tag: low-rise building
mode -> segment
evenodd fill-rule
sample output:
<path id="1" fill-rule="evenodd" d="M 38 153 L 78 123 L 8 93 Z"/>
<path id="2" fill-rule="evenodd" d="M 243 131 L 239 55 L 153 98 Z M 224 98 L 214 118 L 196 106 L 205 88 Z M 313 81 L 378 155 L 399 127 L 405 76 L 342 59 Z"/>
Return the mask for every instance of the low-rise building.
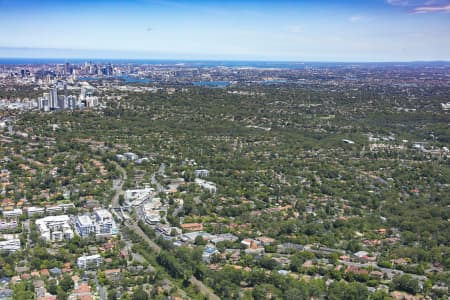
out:
<path id="1" fill-rule="evenodd" d="M 125 156 L 121 154 L 118 154 L 115 156 L 118 161 L 122 161 L 126 159 L 126 157 Z"/>
<path id="2" fill-rule="evenodd" d="M 63 209 L 63 208 L 57 205 L 53 205 L 55 206 L 47 206 L 45 209 L 45 211 L 46 213 L 51 215 L 56 214 L 62 213 Z"/>
<path id="3" fill-rule="evenodd" d="M 15 220 L 8 221 L 6 220 L 0 220 L 0 231 L 4 230 L 8 230 L 15 229 L 18 227 L 18 222 Z"/>
<path id="4" fill-rule="evenodd" d="M 215 245 L 219 244 L 218 243 L 227 241 L 230 242 L 236 242 L 238 239 L 238 237 L 234 235 L 229 233 L 224 233 L 226 234 L 219 234 L 214 238 L 210 241 Z"/>
<path id="5" fill-rule="evenodd" d="M 1 241 L 0 242 L 0 251 L 13 252 L 19 251 L 21 247 L 21 243 L 19 239 L 9 239 L 11 240 Z"/>
<path id="6" fill-rule="evenodd" d="M 161 199 L 159 198 L 154 198 L 149 201 L 145 202 L 145 203 L 142 208 L 144 217 L 146 222 L 153 225 L 158 223 L 161 221 L 161 217 L 160 213 L 162 205 L 161 203 Z"/>
<path id="7" fill-rule="evenodd" d="M 284 243 L 277 246 L 277 251 L 281 253 L 290 253 L 296 251 L 301 251 L 304 249 L 303 245 L 291 243 Z"/>
<path id="8" fill-rule="evenodd" d="M 70 225 L 70 220 L 69 216 L 65 215 L 61 215 L 59 216 L 50 216 L 39 219 L 36 220 L 36 224 L 40 233 L 42 238 L 47 241 L 52 241 L 52 242 L 72 239 L 74 235 L 73 231 Z"/>
<path id="9" fill-rule="evenodd" d="M 93 299 L 93 296 L 91 292 L 91 288 L 87 283 L 83 282 L 78 287 L 73 290 L 72 294 L 69 295 L 68 299 L 71 300 L 76 300 L 83 299 L 81 300 Z"/>
<path id="10" fill-rule="evenodd" d="M 76 219 L 75 223 L 78 234 L 82 237 L 86 237 L 90 235 L 88 234 L 95 233 L 95 226 L 90 216 L 86 215 L 80 215 L 82 216 L 77 216 Z"/>
<path id="11" fill-rule="evenodd" d="M 195 177 L 208 177 L 209 175 L 209 171 L 205 169 L 197 169 L 199 170 L 195 170 L 194 173 Z"/>
<path id="12" fill-rule="evenodd" d="M 15 218 L 21 216 L 23 212 L 22 211 L 21 209 L 17 208 L 16 209 L 10 210 L 5 210 L 2 212 L 4 217 L 7 218 Z"/>
<path id="13" fill-rule="evenodd" d="M 241 245 L 245 247 L 246 248 L 256 248 L 260 246 L 258 241 L 251 239 L 245 239 L 241 241 Z"/>
<path id="14" fill-rule="evenodd" d="M 127 160 L 135 161 L 136 160 L 140 157 L 134 153 L 130 152 L 127 152 L 123 154 Z"/>
<path id="15" fill-rule="evenodd" d="M 195 183 L 201 187 L 203 189 L 211 193 L 215 193 L 217 192 L 217 188 L 215 183 L 198 178 L 196 178 L 195 181 Z"/>
<path id="16" fill-rule="evenodd" d="M 95 217 L 96 229 L 96 235 L 99 236 L 105 236 L 113 235 L 117 234 L 117 228 L 114 220 L 111 213 L 108 210 L 104 209 L 99 209 L 94 212 Z"/>
<path id="17" fill-rule="evenodd" d="M 200 223 L 184 223 L 186 224 L 181 224 L 180 226 L 183 230 L 190 231 L 202 231 L 203 229 L 203 225 Z"/>
<path id="18" fill-rule="evenodd" d="M 76 219 L 75 224 L 77 231 L 81 237 L 86 237 L 94 233 L 97 237 L 102 236 L 109 236 L 117 234 L 117 228 L 114 220 L 110 212 L 104 209 L 97 209 L 93 215 L 85 215 L 77 216 Z"/>
<path id="19" fill-rule="evenodd" d="M 219 251 L 213 246 L 210 245 L 205 247 L 203 252 L 202 255 L 202 260 L 207 263 L 210 263 L 211 261 L 211 259 L 214 255 L 219 253 Z"/>
<path id="20" fill-rule="evenodd" d="M 271 245 L 271 244 L 275 243 L 275 239 L 268 237 L 259 237 L 255 239 L 263 246 Z"/>
<path id="21" fill-rule="evenodd" d="M 194 243 L 197 237 L 201 236 L 204 239 L 202 240 L 207 240 L 209 241 L 216 237 L 206 232 L 200 231 L 194 231 L 196 232 L 192 232 L 184 234 L 180 237 L 181 241 L 189 243 Z"/>
<path id="22" fill-rule="evenodd" d="M 5 288 L 0 290 L 0 299 L 13 299 L 14 291 L 10 289 Z"/>
<path id="23" fill-rule="evenodd" d="M 86 256 L 82 256 L 77 258 L 77 264 L 80 269 L 86 269 L 91 267 L 95 267 L 95 268 L 101 265 L 103 261 L 101 256 L 98 254 L 94 254 L 96 255 Z"/>
<path id="24" fill-rule="evenodd" d="M 45 212 L 45 208 L 37 207 L 28 207 L 27 211 L 28 217 L 31 217 L 37 215 L 43 215 Z"/>
<path id="25" fill-rule="evenodd" d="M 141 204 L 145 201 L 149 199 L 153 194 L 154 190 L 153 188 L 145 188 L 143 189 L 134 189 L 126 190 L 124 196 L 125 201 L 128 203 L 132 204 L 133 206 L 137 206 Z"/>

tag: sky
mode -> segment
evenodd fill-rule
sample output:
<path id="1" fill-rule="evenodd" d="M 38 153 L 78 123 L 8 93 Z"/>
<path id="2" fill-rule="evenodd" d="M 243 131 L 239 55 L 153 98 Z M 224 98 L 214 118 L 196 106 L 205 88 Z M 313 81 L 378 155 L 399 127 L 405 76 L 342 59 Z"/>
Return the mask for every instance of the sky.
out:
<path id="1" fill-rule="evenodd" d="M 213 60 L 319 61 L 409 61 L 450 60 L 450 0 L 290 0 L 231 0 L 227 1 L 175 0 L 0 0 L 0 57 L 61 58 L 104 58 Z"/>

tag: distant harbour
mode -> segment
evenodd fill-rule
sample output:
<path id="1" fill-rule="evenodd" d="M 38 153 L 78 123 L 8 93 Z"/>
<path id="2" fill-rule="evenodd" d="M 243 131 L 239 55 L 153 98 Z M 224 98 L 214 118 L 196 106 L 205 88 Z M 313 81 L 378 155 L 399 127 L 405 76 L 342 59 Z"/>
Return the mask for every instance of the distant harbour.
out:
<path id="1" fill-rule="evenodd" d="M 231 83 L 227 81 L 200 81 L 198 82 L 193 82 L 192 84 L 195 86 L 199 86 L 216 87 L 227 87 Z"/>
<path id="2" fill-rule="evenodd" d="M 86 62 L 97 64 L 109 64 L 152 65 L 159 66 L 164 65 L 168 66 L 183 67 L 191 66 L 194 67 L 222 67 L 237 68 L 284 69 L 297 69 L 320 68 L 327 67 L 332 68 L 361 66 L 373 68 L 392 67 L 406 67 L 435 66 L 440 67 L 450 64 L 450 62 L 441 61 L 415 62 L 328 62 L 312 61 L 306 62 L 284 61 L 258 61 L 214 60 L 186 60 L 164 59 L 116 59 L 94 58 L 2 58 L 0 56 L 0 65 L 42 65 L 47 64 L 51 65 L 68 63 L 75 64 L 82 64 Z"/>
<path id="3" fill-rule="evenodd" d="M 127 76 L 125 75 L 123 76 L 119 76 L 99 77 L 90 77 L 92 76 L 86 77 L 79 77 L 78 80 L 83 81 L 88 81 L 107 80 L 121 80 L 125 82 L 126 83 L 142 83 L 144 84 L 153 82 L 149 79 L 145 78 L 140 78 L 131 76 Z"/>

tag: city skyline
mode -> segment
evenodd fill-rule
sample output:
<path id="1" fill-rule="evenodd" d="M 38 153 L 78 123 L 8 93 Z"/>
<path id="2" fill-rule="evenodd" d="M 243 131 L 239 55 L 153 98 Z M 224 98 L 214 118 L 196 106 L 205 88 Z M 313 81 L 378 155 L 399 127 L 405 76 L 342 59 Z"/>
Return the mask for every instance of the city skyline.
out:
<path id="1" fill-rule="evenodd" d="M 156 0 L 110 1 L 41 1 L 37 3 L 30 1 L 16 1 L 2 0 L 0 4 L 0 57 L 58 58 L 153 59 L 210 60 L 322 61 L 435 61 L 450 60 L 450 1 L 440 0 L 374 0 L 367 3 L 352 0 L 344 1 L 327 0 L 316 3 L 309 1 L 163 1 Z"/>

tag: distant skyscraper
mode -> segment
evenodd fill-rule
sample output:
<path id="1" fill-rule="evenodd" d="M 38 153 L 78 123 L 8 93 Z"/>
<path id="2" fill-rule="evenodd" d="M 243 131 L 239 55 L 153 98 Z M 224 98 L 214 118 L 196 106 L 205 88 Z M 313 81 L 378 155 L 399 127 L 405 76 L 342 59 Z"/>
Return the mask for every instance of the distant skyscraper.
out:
<path id="1" fill-rule="evenodd" d="M 50 92 L 50 109 L 54 109 L 58 108 L 58 100 L 57 87 L 54 87 Z"/>
<path id="2" fill-rule="evenodd" d="M 65 65 L 64 71 L 66 76 L 71 74 L 71 67 L 69 62 L 66 62 Z"/>
<path id="3" fill-rule="evenodd" d="M 68 96 L 67 101 L 67 108 L 72 109 L 72 110 L 76 108 L 77 104 L 77 99 L 76 97 L 71 95 L 72 96 Z"/>
<path id="4" fill-rule="evenodd" d="M 49 98 L 50 100 L 50 94 L 48 93 L 44 93 L 42 98 L 39 98 L 38 101 L 38 107 L 40 110 L 49 111 L 50 109 L 50 103 Z"/>
<path id="5" fill-rule="evenodd" d="M 68 93 L 67 88 L 67 84 L 68 83 L 64 82 L 64 102 L 67 103 Z"/>
<path id="6" fill-rule="evenodd" d="M 107 74 L 108 76 L 112 76 L 113 74 L 113 67 L 110 63 L 107 68 Z"/>
<path id="7" fill-rule="evenodd" d="M 61 109 L 65 109 L 66 107 L 66 97 L 65 97 L 61 95 L 59 96 L 58 97 L 58 101 L 57 108 Z"/>

